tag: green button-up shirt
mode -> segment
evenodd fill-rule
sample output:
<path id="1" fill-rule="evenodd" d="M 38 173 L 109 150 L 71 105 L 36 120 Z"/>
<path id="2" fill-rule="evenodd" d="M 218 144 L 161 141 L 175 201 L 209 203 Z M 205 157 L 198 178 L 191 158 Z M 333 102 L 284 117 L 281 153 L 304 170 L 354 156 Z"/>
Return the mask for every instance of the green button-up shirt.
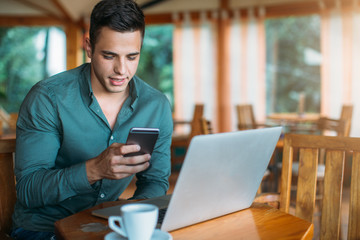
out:
<path id="1" fill-rule="evenodd" d="M 34 86 L 26 97 L 20 109 L 17 125 L 16 136 L 15 172 L 16 178 L 17 200 L 13 217 L 14 227 L 20 227 L 35 231 L 53 231 L 55 221 L 103 202 L 117 200 L 134 176 L 119 180 L 103 179 L 90 186 L 87 178 L 85 166 L 85 161 L 97 156 L 114 142 L 125 143 L 131 127 L 151 127 L 160 129 L 160 134 L 152 154 L 150 167 L 146 170 L 137 174 L 137 188 L 133 198 L 148 198 L 166 194 L 170 172 L 170 148 L 173 125 L 170 105 L 165 95 L 151 87 L 136 76 L 130 82 L 130 94 L 123 105 L 113 129 L 109 126 L 106 118 L 93 94 L 90 82 L 90 64 L 85 64 L 77 68 L 54 76 L 46 80 L 41 81 Z"/>

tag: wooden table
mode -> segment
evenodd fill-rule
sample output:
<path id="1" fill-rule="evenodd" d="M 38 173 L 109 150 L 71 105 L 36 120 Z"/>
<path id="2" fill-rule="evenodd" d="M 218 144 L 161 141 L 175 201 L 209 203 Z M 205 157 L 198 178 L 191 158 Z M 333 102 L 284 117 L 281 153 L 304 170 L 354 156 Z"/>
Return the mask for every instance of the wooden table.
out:
<path id="1" fill-rule="evenodd" d="M 320 114 L 316 113 L 307 113 L 300 115 L 297 113 L 274 113 L 268 116 L 267 115 L 267 120 L 280 125 L 283 127 L 283 132 L 286 133 L 290 132 L 304 134 L 314 134 L 317 130 L 317 123 L 321 116 Z"/>
<path id="2" fill-rule="evenodd" d="M 277 122 L 294 123 L 298 123 L 313 122 L 313 123 L 319 120 L 320 116 L 320 114 L 316 113 L 307 113 L 300 115 L 297 113 L 274 113 L 267 116 L 267 119 L 272 120 Z"/>
<path id="3" fill-rule="evenodd" d="M 211 220 L 184 228 L 170 232 L 174 240 L 204 239 L 208 240 L 214 239 L 218 240 L 223 239 L 312 239 L 313 233 L 313 224 L 307 221 L 281 211 L 266 205 L 258 203 L 254 203 L 250 208 Z M 119 202 L 107 202 L 58 221 L 55 224 L 55 232 L 58 240 L 76 239 L 81 240 L 104 239 L 104 236 L 111 231 L 107 226 L 107 221 L 91 215 L 91 211 L 95 209 L 119 204 Z"/>
<path id="4" fill-rule="evenodd" d="M 9 133 L 1 134 L 0 137 L 0 139 L 16 139 L 16 133 L 15 132 L 11 132 Z"/>

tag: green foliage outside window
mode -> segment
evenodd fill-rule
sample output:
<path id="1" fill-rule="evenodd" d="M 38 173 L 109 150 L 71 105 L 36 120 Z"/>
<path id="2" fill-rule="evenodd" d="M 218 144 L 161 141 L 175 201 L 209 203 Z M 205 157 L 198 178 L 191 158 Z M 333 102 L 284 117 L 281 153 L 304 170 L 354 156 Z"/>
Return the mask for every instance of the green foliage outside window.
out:
<path id="1" fill-rule="evenodd" d="M 36 39 L 40 31 L 44 31 L 44 28 L 32 27 L 16 27 L 14 28 L 0 28 L 0 54 L 1 58 L 0 63 L 0 106 L 4 108 L 7 112 L 18 112 L 20 106 L 26 94 L 35 83 L 45 77 L 45 58 L 38 50 L 36 46 Z"/>
<path id="2" fill-rule="evenodd" d="M 267 113 L 280 112 L 297 112 L 300 92 L 305 94 L 305 112 L 320 112 L 320 66 L 321 62 L 320 47 L 320 18 L 317 14 L 312 16 L 281 18 L 266 20 L 266 45 L 267 65 L 266 69 L 267 99 Z"/>
<path id="3" fill-rule="evenodd" d="M 164 93 L 168 98 L 172 106 L 174 101 L 173 92 L 173 63 L 172 59 L 173 25 L 153 25 L 146 27 L 145 36 L 143 46 L 141 52 L 141 56 L 139 66 L 136 74 L 142 79 L 148 83 L 152 86 Z"/>

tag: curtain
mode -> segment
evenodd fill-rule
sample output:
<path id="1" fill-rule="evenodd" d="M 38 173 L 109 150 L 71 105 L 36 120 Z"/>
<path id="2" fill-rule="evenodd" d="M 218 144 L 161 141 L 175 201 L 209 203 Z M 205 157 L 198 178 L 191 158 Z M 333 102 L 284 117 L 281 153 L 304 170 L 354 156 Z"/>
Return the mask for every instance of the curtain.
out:
<path id="1" fill-rule="evenodd" d="M 231 50 L 230 60 L 231 66 L 230 72 L 231 84 L 231 105 L 235 107 L 236 104 L 242 104 L 249 103 L 253 105 L 255 114 L 257 121 L 264 121 L 265 119 L 266 96 L 265 75 L 266 50 L 265 49 L 265 29 L 264 24 L 265 16 L 265 12 L 263 8 L 258 9 L 258 17 L 255 16 L 255 9 L 252 8 L 247 10 L 247 16 L 240 16 L 239 12 L 235 10 L 231 25 L 231 41 L 229 47 Z M 233 130 L 236 129 L 237 120 L 234 113 L 232 114 Z"/>
<path id="2" fill-rule="evenodd" d="M 265 12 L 263 8 L 250 8 L 242 15 L 240 11 L 228 12 L 224 11 L 219 14 L 215 12 L 211 14 L 201 13 L 198 21 L 191 19 L 190 13 L 183 13 L 181 20 L 179 14 L 173 15 L 175 25 L 174 38 L 174 88 L 175 101 L 174 118 L 191 120 L 193 112 L 193 108 L 196 103 L 205 103 L 205 117 L 211 121 L 215 130 L 226 131 L 236 130 L 237 122 L 235 108 L 235 104 L 246 103 L 253 104 L 257 120 L 261 121 L 265 120 L 265 101 L 266 97 L 265 90 L 265 31 L 264 26 Z M 223 49 L 223 54 L 219 53 L 218 48 Z M 219 41 L 225 46 L 218 46 Z M 225 89 L 224 93 L 220 88 Z"/>
<path id="3" fill-rule="evenodd" d="M 360 136 L 360 99 L 357 94 L 360 89 L 360 14 L 359 7 L 354 4 L 353 6 L 342 6 L 338 5 L 330 9 L 322 9 L 321 14 L 322 27 L 321 32 L 321 36 L 322 54 L 323 58 L 321 76 L 321 114 L 333 118 L 339 118 L 342 104 L 354 104 L 354 109 L 352 123 L 351 136 Z"/>
<path id="4" fill-rule="evenodd" d="M 355 136 L 360 137 L 360 99 L 359 95 L 360 87 L 360 7 L 356 7 L 352 18 L 353 24 L 352 28 L 353 34 L 352 36 L 353 48 L 351 60 L 353 66 L 351 70 L 351 91 L 352 101 L 354 105 L 354 109 L 352 123 L 352 129 L 351 136 Z"/>
<path id="5" fill-rule="evenodd" d="M 200 20 L 196 21 L 192 21 L 190 13 L 183 13 L 181 21 L 179 13 L 173 16 L 175 28 L 174 35 L 174 47 L 173 51 L 174 57 L 174 95 L 175 99 L 174 110 L 174 119 L 191 120 L 193 116 L 194 104 L 201 103 L 205 104 L 205 117 L 212 120 L 212 122 L 216 122 L 216 116 L 215 112 L 217 99 L 215 86 L 216 84 L 216 48 L 215 27 L 213 21 L 209 20 L 205 12 L 200 14 Z"/>

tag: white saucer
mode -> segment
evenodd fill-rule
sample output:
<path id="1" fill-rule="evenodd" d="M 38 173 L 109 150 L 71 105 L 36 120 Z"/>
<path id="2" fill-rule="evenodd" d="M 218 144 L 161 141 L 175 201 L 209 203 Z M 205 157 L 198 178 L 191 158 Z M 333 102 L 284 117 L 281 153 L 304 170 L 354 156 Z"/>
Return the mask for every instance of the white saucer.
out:
<path id="1" fill-rule="evenodd" d="M 160 229 L 155 229 L 153 235 L 152 234 L 151 240 L 172 240 L 172 236 L 169 233 L 161 231 Z M 106 235 L 104 239 L 107 240 L 126 240 L 128 239 L 120 235 L 115 232 L 111 232 Z"/>

